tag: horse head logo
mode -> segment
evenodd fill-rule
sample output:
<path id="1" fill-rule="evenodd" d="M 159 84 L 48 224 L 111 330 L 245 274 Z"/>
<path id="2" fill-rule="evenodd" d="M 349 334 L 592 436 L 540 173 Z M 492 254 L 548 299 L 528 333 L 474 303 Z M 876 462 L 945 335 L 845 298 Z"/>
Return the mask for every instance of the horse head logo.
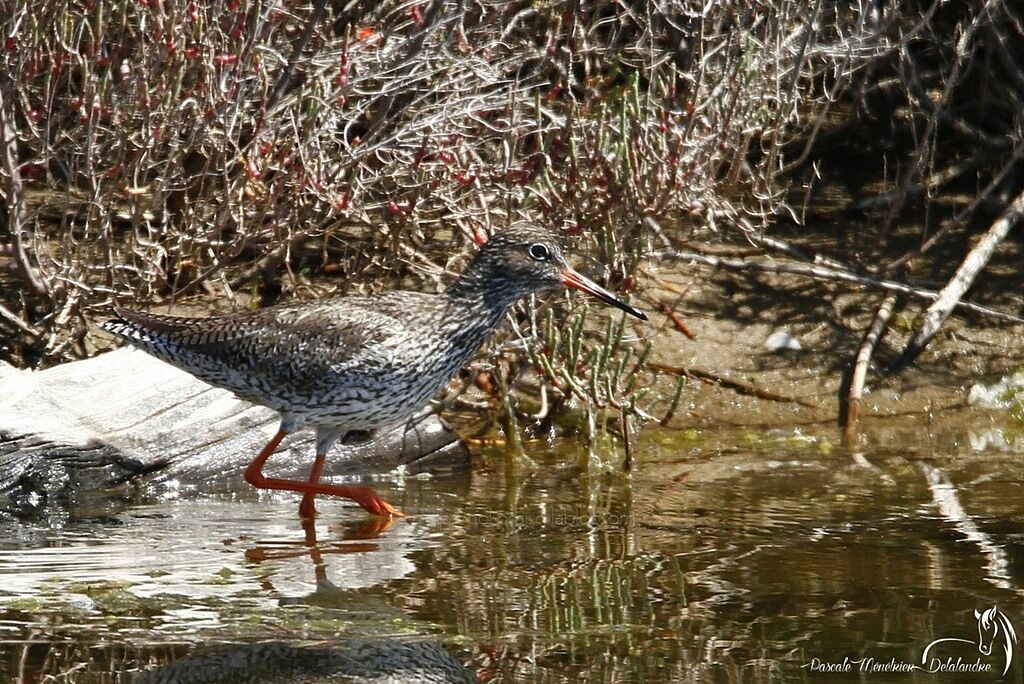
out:
<path id="1" fill-rule="evenodd" d="M 978 642 L 960 638 L 945 638 L 934 640 L 925 648 L 921 661 L 922 666 L 927 663 L 929 652 L 935 646 L 941 643 L 955 642 L 975 645 L 983 656 L 991 656 L 995 650 L 997 646 L 1001 647 L 1004 657 L 1004 663 L 1003 676 L 1007 673 L 1012 662 L 1014 645 L 1019 640 L 1010 621 L 1005 614 L 994 605 L 992 607 L 980 612 L 975 609 L 974 616 L 978 621 Z"/>
<path id="2" fill-rule="evenodd" d="M 978 622 L 978 632 L 979 636 L 978 645 L 979 650 L 982 654 L 987 656 L 992 654 L 994 648 L 998 643 L 1002 647 L 1005 657 L 1004 676 L 1008 670 L 1013 656 L 1013 646 L 1017 643 L 1018 639 L 1013 627 L 1008 618 L 995 605 L 981 612 L 975 610 L 974 615 Z"/>

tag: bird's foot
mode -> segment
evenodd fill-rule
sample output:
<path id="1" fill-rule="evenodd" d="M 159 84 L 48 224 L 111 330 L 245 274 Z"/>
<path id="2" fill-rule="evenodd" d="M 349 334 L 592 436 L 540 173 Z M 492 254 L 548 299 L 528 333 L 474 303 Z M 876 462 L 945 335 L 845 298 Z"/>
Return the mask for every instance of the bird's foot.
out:
<path id="1" fill-rule="evenodd" d="M 404 517 L 405 514 L 394 507 L 385 500 L 370 487 L 347 487 L 348 491 L 344 495 L 357 503 L 365 510 L 375 515 L 386 517 Z"/>
<path id="2" fill-rule="evenodd" d="M 302 483 L 296 483 L 295 491 L 303 491 L 304 495 L 299 506 L 299 517 L 305 520 L 312 520 L 316 518 L 315 498 L 316 494 L 340 496 L 351 499 L 365 510 L 374 515 L 386 518 L 404 517 L 404 514 L 386 501 L 373 488 L 362 486 L 333 486 L 320 484 L 312 485 L 306 485 Z"/>
<path id="3" fill-rule="evenodd" d="M 305 482 L 278 478 L 268 478 L 262 472 L 263 465 L 286 434 L 280 430 L 246 470 L 244 476 L 247 482 L 257 488 L 290 491 L 304 494 L 299 509 L 299 516 L 310 521 L 316 516 L 315 503 L 315 495 L 341 496 L 353 500 L 369 513 L 388 518 L 405 516 L 402 512 L 395 508 L 377 494 L 372 488 L 363 486 L 338 486 L 326 485 L 319 482 L 325 458 L 324 454 L 318 454 L 311 471 L 309 480 Z"/>

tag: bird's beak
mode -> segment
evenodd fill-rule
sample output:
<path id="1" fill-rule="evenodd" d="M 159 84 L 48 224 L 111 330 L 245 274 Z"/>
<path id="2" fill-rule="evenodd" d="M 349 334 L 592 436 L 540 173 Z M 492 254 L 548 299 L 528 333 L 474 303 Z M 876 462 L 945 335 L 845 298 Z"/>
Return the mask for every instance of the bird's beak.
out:
<path id="1" fill-rule="evenodd" d="M 642 312 L 634 308 L 617 298 L 613 294 L 568 266 L 566 266 L 560 273 L 563 283 L 567 286 L 588 294 L 605 303 L 620 309 L 642 320 L 647 320 L 647 316 Z"/>

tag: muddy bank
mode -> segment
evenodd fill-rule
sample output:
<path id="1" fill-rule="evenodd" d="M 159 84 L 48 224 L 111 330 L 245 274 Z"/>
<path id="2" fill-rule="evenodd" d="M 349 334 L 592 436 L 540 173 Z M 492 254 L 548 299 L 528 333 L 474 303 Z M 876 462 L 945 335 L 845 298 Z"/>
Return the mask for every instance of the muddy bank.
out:
<path id="1" fill-rule="evenodd" d="M 658 298 L 669 302 L 697 338 L 693 340 L 675 332 L 674 343 L 656 346 L 650 359 L 665 366 L 699 370 L 713 378 L 691 379 L 673 427 L 802 427 L 826 433 L 838 429 L 840 391 L 880 294 L 832 283 L 793 277 L 758 274 L 740 275 L 707 267 L 681 264 L 671 268 L 649 269 L 647 274 L 662 286 Z M 1021 327 L 977 317 L 954 316 L 913 365 L 897 375 L 887 373 L 886 366 L 897 357 L 914 331 L 914 312 L 925 308 L 920 302 L 911 302 L 882 340 L 869 371 L 861 418 L 866 435 L 899 421 L 921 427 L 952 411 L 963 421 L 985 420 L 986 409 L 973 409 L 968 402 L 969 388 L 978 383 L 991 383 L 1021 368 Z M 997 281 L 971 292 L 980 302 L 1013 311 L 1014 294 Z M 656 314 L 652 323 L 671 330 L 673 322 Z M 791 399 L 774 401 L 757 396 L 759 390 Z M 713 376 L 736 386 L 730 387 L 714 381 Z"/>

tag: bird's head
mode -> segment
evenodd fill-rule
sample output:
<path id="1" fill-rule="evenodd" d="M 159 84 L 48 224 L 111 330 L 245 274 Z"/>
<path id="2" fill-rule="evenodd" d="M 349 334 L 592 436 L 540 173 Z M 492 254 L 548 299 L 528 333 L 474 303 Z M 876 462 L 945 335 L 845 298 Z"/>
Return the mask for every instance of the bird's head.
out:
<path id="1" fill-rule="evenodd" d="M 606 303 L 643 320 L 647 318 L 645 314 L 623 302 L 610 292 L 575 270 L 567 262 L 557 239 L 550 232 L 529 223 L 517 223 L 493 235 L 480 250 L 470 268 L 475 271 L 485 280 L 492 291 L 503 294 L 513 301 L 534 292 L 565 286 L 584 292 Z"/>

